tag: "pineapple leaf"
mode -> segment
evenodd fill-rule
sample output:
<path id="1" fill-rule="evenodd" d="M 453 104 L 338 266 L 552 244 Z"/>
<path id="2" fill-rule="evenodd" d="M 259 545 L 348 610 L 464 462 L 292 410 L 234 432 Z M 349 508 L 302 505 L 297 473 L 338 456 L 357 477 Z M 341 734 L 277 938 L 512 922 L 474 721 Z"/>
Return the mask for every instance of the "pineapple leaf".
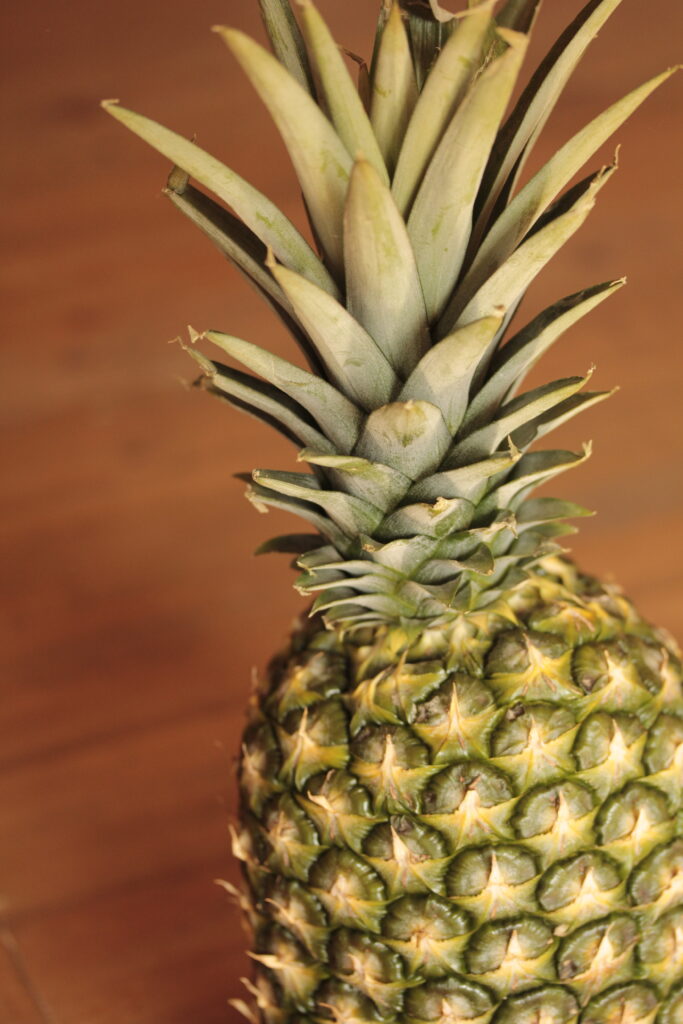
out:
<path id="1" fill-rule="evenodd" d="M 203 335 L 230 356 L 295 400 L 314 418 L 331 442 L 342 450 L 352 450 L 361 428 L 362 416 L 359 409 L 328 382 L 263 349 L 256 345 L 238 338 L 215 331 L 207 331 Z"/>
<path id="2" fill-rule="evenodd" d="M 565 144 L 513 199 L 501 214 L 486 236 L 459 290 L 459 295 L 464 299 L 470 297 L 513 251 L 551 202 L 583 165 L 630 116 L 658 86 L 668 79 L 675 69 L 670 69 L 650 80 L 628 94 L 597 117 Z"/>
<path id="3" fill-rule="evenodd" d="M 518 523 L 526 526 L 533 525 L 569 518 L 589 517 L 595 513 L 575 503 L 549 497 L 539 497 L 534 499 L 524 501 L 515 515 Z"/>
<path id="4" fill-rule="evenodd" d="M 336 131 L 349 153 L 354 156 L 361 151 L 385 184 L 389 181 L 387 170 L 373 129 L 358 92 L 352 80 L 338 46 L 317 9 L 310 0 L 299 0 L 303 27 L 311 54 Z"/>
<path id="5" fill-rule="evenodd" d="M 514 388 L 518 387 L 526 374 L 559 337 L 575 323 L 623 286 L 626 280 L 622 279 L 591 287 L 561 300 L 541 313 L 502 348 L 494 359 L 492 372 L 487 382 L 469 404 L 461 429 L 465 435 L 491 419 L 495 411 Z"/>
<path id="6" fill-rule="evenodd" d="M 267 251 L 265 246 L 246 225 L 205 194 L 186 183 L 181 192 L 175 187 L 166 189 L 164 193 L 176 208 L 181 212 L 208 237 L 224 256 L 238 268 L 277 314 L 293 337 L 313 369 L 319 373 L 321 366 L 316 353 L 301 327 L 296 320 L 289 301 L 264 265 Z"/>
<path id="7" fill-rule="evenodd" d="M 299 27 L 292 12 L 289 0 L 258 0 L 265 29 L 269 37 L 274 54 L 301 86 L 315 96 L 315 91 L 306 51 Z"/>
<path id="8" fill-rule="evenodd" d="M 323 490 L 312 475 L 300 473 L 289 473 L 277 471 L 255 470 L 252 477 L 260 487 L 319 506 L 342 531 L 349 536 L 374 532 L 381 521 L 383 514 L 381 510 L 357 497 L 342 492 Z"/>
<path id="9" fill-rule="evenodd" d="M 424 500 L 435 500 L 440 497 L 451 498 L 460 497 L 476 503 L 480 500 L 486 491 L 492 477 L 509 470 L 520 459 L 520 453 L 513 449 L 509 454 L 501 454 L 460 468 L 438 473 L 419 481 L 409 492 L 408 498 Z"/>
<path id="10" fill-rule="evenodd" d="M 510 478 L 492 490 L 478 507 L 477 513 L 490 514 L 495 508 L 510 508 L 515 498 L 526 493 L 532 488 L 582 464 L 590 457 L 592 450 L 591 445 L 586 445 L 580 454 L 559 450 L 548 450 L 528 453 L 522 456 Z"/>
<path id="11" fill-rule="evenodd" d="M 423 296 L 412 247 L 404 223 L 388 189 L 369 162 L 360 159 L 354 165 L 347 198 L 344 221 L 344 245 L 347 291 L 347 307 L 372 338 L 397 373 L 403 377 L 407 376 L 424 353 L 429 349 L 430 339 Z"/>
<path id="12" fill-rule="evenodd" d="M 367 420 L 356 449 L 357 454 L 371 461 L 384 463 L 396 469 L 412 480 L 434 471 L 440 464 L 450 445 L 451 437 L 440 410 L 429 402 L 417 400 L 387 404 L 371 413 Z"/>
<path id="13" fill-rule="evenodd" d="M 474 238 L 480 238 L 499 199 L 503 202 L 508 197 L 535 142 L 557 102 L 570 76 L 589 44 L 622 0 L 590 0 L 562 34 L 539 66 L 526 87 L 496 141 L 482 187 L 484 205 L 477 219 Z"/>
<path id="14" fill-rule="evenodd" d="M 305 240 L 279 208 L 238 175 L 215 158 L 188 140 L 148 118 L 123 108 L 114 101 L 104 101 L 102 105 L 106 111 L 173 163 L 181 168 L 229 205 L 262 242 L 271 248 L 279 260 L 333 295 L 338 294 L 338 289 L 326 269 Z"/>
<path id="15" fill-rule="evenodd" d="M 579 413 L 612 396 L 617 389 L 602 392 L 587 392 L 581 395 L 575 395 L 560 403 L 554 408 L 547 411 L 517 430 L 512 436 L 513 442 L 521 448 L 526 448 L 535 441 L 552 431 Z"/>
<path id="16" fill-rule="evenodd" d="M 499 26 L 528 34 L 531 30 L 542 0 L 508 0 L 496 16 L 496 21 Z"/>
<path id="17" fill-rule="evenodd" d="M 519 428 L 525 429 L 528 424 L 535 421 L 549 410 L 555 410 L 567 399 L 571 399 L 588 382 L 589 376 L 568 378 L 543 385 L 523 395 L 504 406 L 497 419 L 475 431 L 455 446 L 448 460 L 448 464 L 456 467 L 488 456 L 495 452 L 506 437 L 511 437 L 515 445 L 521 447 L 516 438 L 515 431 Z"/>
<path id="18" fill-rule="evenodd" d="M 418 96 L 416 76 L 408 39 L 402 18 L 399 3 L 394 0 L 388 19 L 381 33 L 373 66 L 371 108 L 371 124 L 389 173 L 393 173 L 407 125 Z"/>
<path id="19" fill-rule="evenodd" d="M 397 388 L 398 380 L 390 364 L 372 339 L 354 317 L 330 295 L 293 271 L 270 262 L 271 271 L 290 301 L 298 318 L 311 338 L 334 383 L 356 404 L 367 411 L 390 401 Z"/>
<path id="20" fill-rule="evenodd" d="M 594 205 L 596 196 L 614 172 L 616 164 L 602 169 L 588 180 L 570 209 L 559 214 L 534 233 L 491 275 L 471 298 L 463 300 L 459 289 L 453 296 L 439 326 L 439 333 L 444 334 L 454 328 L 491 314 L 500 303 L 510 309 L 518 302 L 529 285 L 543 268 L 584 222 Z"/>
<path id="21" fill-rule="evenodd" d="M 397 470 L 383 464 L 369 461 L 356 456 L 333 455 L 315 452 L 305 448 L 298 456 L 300 461 L 305 461 L 312 465 L 323 467 L 329 471 L 336 486 L 372 504 L 385 511 L 401 499 L 410 486 L 411 481 Z"/>
<path id="22" fill-rule="evenodd" d="M 452 119 L 428 167 L 408 219 L 408 230 L 415 252 L 430 322 L 439 317 L 452 291 L 461 269 L 470 237 L 474 204 L 489 153 L 520 68 L 526 45 L 525 37 L 500 29 L 509 45 L 504 55 L 491 63 L 476 80 Z"/>
<path id="23" fill-rule="evenodd" d="M 215 28 L 242 67 L 271 114 L 292 159 L 316 233 L 334 271 L 341 275 L 343 263 L 341 234 L 343 207 L 351 165 L 351 157 L 332 126 L 310 95 L 273 56 L 246 35 L 236 30 L 219 26 Z"/>
<path id="24" fill-rule="evenodd" d="M 481 60 L 485 41 L 491 25 L 491 12 L 494 0 L 486 0 L 463 19 L 447 42 L 430 71 L 411 117 L 402 144 L 392 184 L 392 194 L 401 213 L 405 215 L 411 204 L 427 166 L 449 121 L 461 100 Z"/>
<path id="25" fill-rule="evenodd" d="M 438 407 L 452 436 L 456 434 L 466 413 L 471 383 L 477 367 L 500 329 L 503 319 L 503 311 L 496 314 L 483 318 L 454 331 L 425 354 L 405 384 L 399 396 L 399 400 L 420 399 L 429 402 Z"/>
<path id="26" fill-rule="evenodd" d="M 386 518 L 376 532 L 378 539 L 387 541 L 417 534 L 436 539 L 445 537 L 468 526 L 472 520 L 474 512 L 474 504 L 462 498 L 439 498 L 435 503 L 417 503 L 401 507 Z"/>
<path id="27" fill-rule="evenodd" d="M 270 424 L 299 446 L 319 447 L 332 451 L 332 446 L 328 439 L 309 422 L 303 409 L 271 385 L 252 376 L 217 363 L 210 362 L 201 356 L 205 376 L 201 385 L 211 391 L 224 397 L 233 404 Z M 189 354 L 196 358 L 200 354 L 189 348 Z"/>
<path id="28" fill-rule="evenodd" d="M 254 552 L 255 556 L 272 553 L 294 554 L 298 556 L 319 548 L 322 539 L 319 534 L 288 534 L 274 537 L 267 540 L 258 546 Z"/>
<path id="29" fill-rule="evenodd" d="M 292 513 L 312 524 L 324 538 L 327 538 L 337 551 L 344 555 L 349 551 L 352 545 L 352 541 L 331 519 L 317 511 L 314 505 L 307 501 L 300 500 L 288 495 L 281 494 L 253 482 L 248 487 L 245 495 L 258 511 L 267 512 L 269 507 L 275 508 Z"/>

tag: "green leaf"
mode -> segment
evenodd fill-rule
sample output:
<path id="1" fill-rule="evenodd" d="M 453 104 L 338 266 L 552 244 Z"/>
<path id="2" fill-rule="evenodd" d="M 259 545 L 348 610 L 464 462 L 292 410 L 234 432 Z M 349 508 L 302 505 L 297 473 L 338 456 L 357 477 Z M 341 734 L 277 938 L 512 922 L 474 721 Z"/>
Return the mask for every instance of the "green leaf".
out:
<path id="1" fill-rule="evenodd" d="M 406 576 L 411 576 L 416 572 L 417 568 L 433 558 L 439 547 L 439 542 L 433 538 L 418 534 L 407 538 L 402 538 L 386 543 L 380 543 L 375 540 L 366 540 L 364 547 L 373 561 Z"/>
<path id="2" fill-rule="evenodd" d="M 408 499 L 434 500 L 440 497 L 451 498 L 459 497 L 475 503 L 479 502 L 494 477 L 509 470 L 520 459 L 520 453 L 513 449 L 509 454 L 503 454 L 456 469 L 438 473 L 417 482 L 408 494 Z"/>
<path id="3" fill-rule="evenodd" d="M 430 402 L 441 410 L 446 425 L 452 436 L 456 434 L 466 412 L 471 383 L 479 362 L 487 351 L 500 328 L 503 320 L 502 311 L 497 314 L 478 320 L 455 331 L 432 348 L 423 357 L 405 384 L 399 396 L 399 401 L 417 399 Z"/>
<path id="4" fill-rule="evenodd" d="M 308 474 L 299 474 L 265 470 L 254 470 L 253 479 L 260 487 L 319 506 L 340 529 L 348 536 L 374 532 L 382 519 L 381 510 L 352 495 L 321 489 L 314 477 Z"/>
<path id="5" fill-rule="evenodd" d="M 586 517 L 593 516 L 594 512 L 574 503 L 550 497 L 538 497 L 523 501 L 516 513 L 517 523 L 528 526 L 544 523 L 560 519 Z"/>
<path id="6" fill-rule="evenodd" d="M 247 341 L 215 331 L 207 331 L 203 336 L 215 344 L 230 356 L 295 400 L 313 416 L 325 434 L 335 446 L 344 451 L 350 451 L 357 440 L 363 418 L 360 410 L 328 382 Z"/>
<path id="7" fill-rule="evenodd" d="M 496 21 L 499 26 L 508 28 L 528 34 L 532 27 L 542 0 L 507 0 L 496 17 Z"/>
<path id="8" fill-rule="evenodd" d="M 311 366 L 319 371 L 321 367 L 316 354 L 303 330 L 296 320 L 289 301 L 265 267 L 266 247 L 246 225 L 205 194 L 185 183 L 182 192 L 170 187 L 164 193 L 178 210 L 182 213 L 212 241 L 219 251 L 239 269 L 280 318 L 297 343 Z"/>
<path id="9" fill-rule="evenodd" d="M 469 526 L 475 509 L 472 503 L 461 498 L 448 499 L 440 498 L 432 503 L 417 503 L 401 507 L 385 518 L 375 533 L 381 541 L 420 535 L 438 539 Z"/>
<path id="10" fill-rule="evenodd" d="M 264 542 L 257 547 L 254 554 L 259 555 L 271 553 L 277 553 L 301 555 L 315 549 L 319 549 L 322 539 L 319 534 L 288 534 L 274 537 Z"/>
<path id="11" fill-rule="evenodd" d="M 596 285 L 563 299 L 543 311 L 500 350 L 493 362 L 491 374 L 487 382 L 471 401 L 462 425 L 463 433 L 470 432 L 489 420 L 513 389 L 517 388 L 525 376 L 538 360 L 564 332 L 603 301 L 622 287 L 626 279 Z"/>
<path id="12" fill-rule="evenodd" d="M 259 379 L 216 363 L 211 363 L 209 372 L 205 366 L 209 361 L 204 359 L 200 364 L 209 378 L 207 390 L 223 396 L 231 403 L 273 426 L 299 446 L 309 446 L 332 451 L 333 447 L 325 436 L 308 421 L 303 409 L 277 389 Z M 196 358 L 200 354 L 188 348 L 188 352 Z"/>
<path id="13" fill-rule="evenodd" d="M 508 197 L 535 142 L 557 102 L 571 74 L 591 41 L 622 0 L 591 0 L 561 35 L 539 66 L 526 87 L 496 141 L 481 191 L 486 200 L 477 220 L 474 238 L 479 239 L 489 220 L 498 199 L 502 202 Z"/>
<path id="14" fill-rule="evenodd" d="M 288 495 L 283 495 L 254 483 L 247 488 L 246 497 L 259 512 L 267 512 L 270 507 L 290 512 L 311 523 L 323 537 L 327 538 L 337 551 L 344 555 L 349 551 L 353 543 L 353 538 L 349 538 L 331 519 L 317 511 L 314 505 L 306 501 L 302 501 Z"/>
<path id="15" fill-rule="evenodd" d="M 503 29 L 504 39 L 511 45 L 503 55 L 491 63 L 476 80 L 452 119 L 430 163 L 416 197 L 408 222 L 408 230 L 415 252 L 430 322 L 440 315 L 454 287 L 463 263 L 471 232 L 473 208 L 489 152 L 519 71 L 526 46 L 524 37 Z"/>
<path id="16" fill-rule="evenodd" d="M 332 455 L 304 449 L 298 456 L 299 460 L 325 468 L 329 471 L 334 487 L 355 495 L 385 511 L 397 503 L 404 495 L 410 486 L 411 481 L 397 470 L 382 464 L 368 461 L 357 456 Z"/>
<path id="17" fill-rule="evenodd" d="M 434 471 L 440 464 L 451 442 L 451 437 L 439 409 L 428 402 L 411 400 L 405 402 L 394 402 L 377 409 L 369 416 L 357 446 L 357 454 L 373 462 L 378 462 L 391 466 L 412 480 Z"/>
<path id="18" fill-rule="evenodd" d="M 490 514 L 494 509 L 507 509 L 513 505 L 515 498 L 571 469 L 575 468 L 587 460 L 592 452 L 592 446 L 588 444 L 580 454 L 559 450 L 549 450 L 527 453 L 519 461 L 511 477 L 492 491 L 477 508 L 477 516 Z"/>
<path id="19" fill-rule="evenodd" d="M 384 183 L 388 184 L 389 179 L 386 167 L 370 121 L 337 44 L 317 9 L 310 0 L 299 0 L 303 27 L 309 47 L 332 119 L 337 132 L 349 153 L 355 158 L 360 151 Z"/>
<path id="20" fill-rule="evenodd" d="M 485 40 L 492 24 L 491 15 L 494 0 L 488 0 L 470 12 L 458 25 L 456 30 L 449 38 L 429 72 L 405 133 L 392 184 L 392 193 L 400 212 L 404 215 L 409 208 L 421 181 L 425 170 L 449 121 L 464 95 L 465 91 L 481 62 Z"/>
<path id="21" fill-rule="evenodd" d="M 302 36 L 288 0 L 259 0 L 262 19 L 276 56 L 300 85 L 314 95 L 315 91 Z"/>
<path id="22" fill-rule="evenodd" d="M 581 395 L 576 395 L 567 399 L 519 429 L 512 434 L 512 442 L 521 448 L 526 448 L 541 437 L 555 429 L 579 413 L 611 396 L 616 389 L 603 392 L 588 392 Z"/>
<path id="23" fill-rule="evenodd" d="M 515 431 L 533 421 L 549 410 L 557 407 L 567 399 L 575 395 L 590 378 L 590 374 L 585 377 L 574 377 L 552 382 L 530 391 L 509 403 L 501 409 L 499 417 L 492 422 L 478 429 L 459 443 L 449 457 L 448 464 L 455 467 L 481 459 L 494 453 L 506 437 L 512 437 L 513 443 L 518 447 L 522 447 L 516 439 Z"/>
<path id="24" fill-rule="evenodd" d="M 367 331 L 397 373 L 405 378 L 430 345 L 425 305 L 412 247 L 404 223 L 388 189 L 368 162 L 359 159 L 354 165 L 347 197 L 344 221 L 344 246 L 348 310 Z"/>
<path id="25" fill-rule="evenodd" d="M 114 101 L 105 101 L 102 105 L 106 111 L 168 159 L 206 187 L 232 208 L 241 219 L 274 253 L 283 264 L 295 270 L 331 294 L 338 294 L 338 290 L 328 272 L 308 244 L 282 212 L 275 205 L 241 177 L 196 145 L 150 119 L 121 107 Z"/>
<path id="26" fill-rule="evenodd" d="M 351 157 L 332 126 L 310 95 L 273 56 L 242 32 L 218 26 L 216 30 L 241 65 L 267 107 L 281 134 L 294 165 L 314 227 L 331 265 L 340 277 L 343 269 L 342 234 L 343 207 L 352 162 Z"/>
<path id="27" fill-rule="evenodd" d="M 488 232 L 477 252 L 476 257 L 459 290 L 460 299 L 467 300 L 510 255 L 554 199 L 586 162 L 643 102 L 649 95 L 674 72 L 670 69 L 637 88 L 598 116 L 564 145 L 509 203 Z"/>
<path id="28" fill-rule="evenodd" d="M 334 383 L 356 404 L 368 411 L 391 400 L 398 386 L 398 380 L 391 366 L 374 341 L 348 311 L 330 295 L 291 270 L 271 263 L 271 271 L 287 296 L 303 326 L 312 340 Z"/>
<path id="29" fill-rule="evenodd" d="M 393 173 L 403 137 L 418 95 L 413 61 L 398 2 L 394 2 L 387 21 L 380 36 L 373 68 L 371 110 L 371 123 L 389 173 Z"/>
<path id="30" fill-rule="evenodd" d="M 594 205 L 597 194 L 609 179 L 616 168 L 612 166 L 602 169 L 591 178 L 587 186 L 571 208 L 553 219 L 529 237 L 469 299 L 461 295 L 461 288 L 455 293 L 439 325 L 439 333 L 444 334 L 460 326 L 489 315 L 501 304 L 509 309 L 514 307 L 536 276 L 585 221 Z"/>

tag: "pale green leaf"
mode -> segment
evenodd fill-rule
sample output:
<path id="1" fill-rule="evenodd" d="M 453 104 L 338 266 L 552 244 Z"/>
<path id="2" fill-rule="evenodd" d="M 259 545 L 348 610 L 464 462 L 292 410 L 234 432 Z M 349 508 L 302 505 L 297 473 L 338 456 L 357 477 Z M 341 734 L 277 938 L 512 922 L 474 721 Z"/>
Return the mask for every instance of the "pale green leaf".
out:
<path id="1" fill-rule="evenodd" d="M 498 417 L 490 423 L 478 429 L 459 443 L 448 458 L 448 465 L 455 467 L 479 460 L 493 454 L 507 437 L 512 437 L 513 443 L 518 447 L 523 447 L 516 438 L 515 431 L 535 420 L 550 409 L 555 409 L 578 392 L 589 379 L 590 375 L 584 377 L 573 377 L 543 385 L 515 399 L 502 408 Z"/>
<path id="2" fill-rule="evenodd" d="M 540 524 L 559 519 L 589 517 L 595 514 L 592 511 L 574 503 L 551 497 L 536 497 L 538 498 L 524 500 L 516 512 L 516 518 L 518 523 L 526 526 Z"/>
<path id="3" fill-rule="evenodd" d="M 348 536 L 373 532 L 382 520 L 383 511 L 358 498 L 349 494 L 321 489 L 314 477 L 307 474 L 298 474 L 275 471 L 255 470 L 252 477 L 259 486 L 302 501 L 309 502 L 323 509 L 332 521 Z"/>
<path id="4" fill-rule="evenodd" d="M 597 194 L 609 179 L 615 168 L 613 164 L 593 176 L 572 207 L 551 220 L 522 243 L 470 299 L 464 299 L 458 289 L 445 312 L 439 327 L 439 333 L 443 335 L 457 327 L 489 315 L 501 304 L 510 310 L 517 303 L 527 288 L 544 267 L 585 221 L 594 205 Z"/>
<path id="5" fill-rule="evenodd" d="M 410 400 L 406 402 L 394 402 L 377 409 L 369 416 L 357 446 L 356 453 L 366 459 L 391 466 L 412 480 L 434 471 L 440 464 L 451 442 L 451 437 L 439 409 L 428 402 Z"/>
<path id="6" fill-rule="evenodd" d="M 304 449 L 298 456 L 299 460 L 327 469 L 335 488 L 355 495 L 385 511 L 397 503 L 403 496 L 410 486 L 411 481 L 397 470 L 382 464 L 368 461 L 357 456 L 332 455 Z"/>
<path id="7" fill-rule="evenodd" d="M 347 198 L 344 221 L 344 246 L 348 310 L 361 323 L 398 374 L 405 377 L 429 348 L 430 341 L 423 295 L 412 248 L 405 225 L 388 189 L 368 162 L 359 159 L 353 169 Z"/>
<path id="8" fill-rule="evenodd" d="M 274 253 L 283 264 L 295 270 L 333 295 L 338 294 L 338 289 L 326 269 L 308 244 L 292 224 L 274 204 L 238 175 L 212 156 L 190 141 L 149 119 L 119 106 L 115 101 L 105 101 L 102 105 L 106 111 L 168 159 L 210 190 L 235 211 L 240 218 Z"/>
<path id="9" fill-rule="evenodd" d="M 409 208 L 421 181 L 425 170 L 450 119 L 464 95 L 466 89 L 481 62 L 485 40 L 491 25 L 491 12 L 494 0 L 487 1 L 473 9 L 459 24 L 444 46 L 430 71 L 409 122 L 401 148 L 392 185 L 392 193 L 399 209 L 404 216 Z"/>
<path id="10" fill-rule="evenodd" d="M 525 33 L 529 33 L 533 25 L 542 0 L 507 0 L 496 17 L 496 21 L 499 26 L 508 28 Z"/>
<path id="11" fill-rule="evenodd" d="M 280 494 L 268 488 L 253 483 L 246 489 L 246 497 L 258 511 L 267 512 L 270 507 L 293 513 L 313 525 L 323 537 L 327 538 L 338 552 L 345 554 L 349 551 L 353 543 L 353 539 L 348 536 L 328 517 L 320 512 L 309 502 L 300 500 L 288 495 Z"/>
<path id="12" fill-rule="evenodd" d="M 313 82 L 304 43 L 297 23 L 292 12 L 289 0 L 259 0 L 261 15 L 275 55 L 302 87 L 314 94 Z"/>
<path id="13" fill-rule="evenodd" d="M 408 494 L 408 498 L 424 500 L 434 500 L 440 497 L 451 498 L 460 497 L 476 503 L 481 500 L 495 475 L 508 471 L 518 460 L 521 454 L 514 449 L 508 454 L 503 454 L 459 468 L 438 473 L 417 482 Z"/>
<path id="14" fill-rule="evenodd" d="M 332 267 L 341 276 L 343 265 L 342 240 L 342 222 L 344 201 L 352 162 L 351 157 L 332 126 L 310 95 L 271 54 L 242 32 L 218 26 L 216 30 L 239 62 L 267 107 L 281 134 L 294 165 L 314 227 Z"/>
<path id="15" fill-rule="evenodd" d="M 302 24 L 330 114 L 338 135 L 350 154 L 355 158 L 359 152 L 371 164 L 384 183 L 388 184 L 389 178 L 380 149 L 368 116 L 363 106 L 359 93 L 352 80 L 339 48 L 319 12 L 310 0 L 299 0 L 302 14 Z"/>
<path id="16" fill-rule="evenodd" d="M 225 257 L 239 269 L 280 318 L 297 343 L 311 366 L 316 370 L 320 370 L 320 364 L 314 349 L 295 317 L 289 301 L 265 266 L 266 248 L 253 232 L 241 221 L 205 194 L 189 185 L 185 185 L 181 193 L 170 187 L 164 192 L 176 208 L 207 236 Z"/>
<path id="17" fill-rule="evenodd" d="M 418 96 L 414 67 L 410 47 L 398 2 L 394 3 L 379 40 L 373 70 L 371 108 L 371 124 L 389 173 L 393 173 L 407 125 Z"/>
<path id="18" fill-rule="evenodd" d="M 526 448 L 535 441 L 560 426 L 579 413 L 608 398 L 614 393 L 614 389 L 610 391 L 598 392 L 589 392 L 571 397 L 519 429 L 512 434 L 512 442 L 521 448 Z"/>
<path id="19" fill-rule="evenodd" d="M 487 351 L 501 326 L 503 314 L 499 312 L 458 329 L 429 350 L 419 363 L 405 384 L 399 396 L 399 401 L 418 399 L 430 402 L 441 410 L 445 422 L 452 436 L 456 434 L 466 412 L 471 383 L 480 360 Z"/>
<path id="20" fill-rule="evenodd" d="M 643 102 L 649 95 L 674 72 L 671 68 L 631 92 L 592 121 L 561 148 L 509 203 L 485 236 L 474 261 L 458 291 L 461 300 L 467 300 L 510 255 L 554 199 L 585 163 Z"/>
<path id="21" fill-rule="evenodd" d="M 470 432 L 490 419 L 512 390 L 517 388 L 525 376 L 538 360 L 564 332 L 603 301 L 622 287 L 625 281 L 621 280 L 604 283 L 582 291 L 561 300 L 542 312 L 500 349 L 493 363 L 489 379 L 472 400 L 462 425 L 462 432 Z"/>
<path id="22" fill-rule="evenodd" d="M 622 0 L 590 0 L 559 38 L 539 66 L 526 87 L 496 141 L 483 184 L 482 192 L 486 198 L 477 220 L 475 238 L 480 238 L 500 197 L 501 201 L 508 197 L 535 142 L 557 102 L 570 76 L 586 49 L 601 27 L 620 4 Z"/>
<path id="23" fill-rule="evenodd" d="M 319 534 L 287 534 L 271 538 L 259 545 L 254 552 L 255 556 L 271 553 L 277 553 L 301 555 L 315 549 L 319 549 L 322 539 Z"/>
<path id="24" fill-rule="evenodd" d="M 356 442 L 363 419 L 360 410 L 328 382 L 249 342 L 217 331 L 207 331 L 202 335 L 229 355 L 295 400 L 312 415 L 330 441 L 342 451 L 350 451 Z"/>
<path id="25" fill-rule="evenodd" d="M 527 46 L 524 37 L 500 29 L 510 46 L 503 55 L 491 63 L 475 81 L 453 118 L 428 167 L 412 208 L 407 228 L 415 252 L 430 322 L 439 316 L 448 300 L 461 270 L 471 233 L 473 208 L 490 149 L 514 85 Z"/>
<path id="26" fill-rule="evenodd" d="M 265 382 L 217 363 L 211 363 L 208 370 L 206 364 L 210 362 L 204 359 L 200 364 L 208 377 L 203 386 L 214 393 L 222 395 L 231 403 L 273 426 L 299 446 L 309 446 L 331 451 L 335 450 L 328 439 L 309 422 L 303 409 L 281 392 Z M 198 354 L 194 349 L 187 350 L 196 359 Z"/>
<path id="27" fill-rule="evenodd" d="M 588 444 L 580 454 L 559 450 L 549 450 L 527 453 L 519 461 L 511 477 L 492 491 L 477 508 L 477 515 L 486 515 L 497 508 L 509 508 L 517 496 L 526 494 L 530 490 L 584 463 L 592 454 L 592 446 Z"/>
<path id="28" fill-rule="evenodd" d="M 435 503 L 417 503 L 401 507 L 385 518 L 375 533 L 380 540 L 409 537 L 417 534 L 437 539 L 444 537 L 469 525 L 474 513 L 473 503 L 460 498 L 451 499 L 439 498 Z"/>
<path id="29" fill-rule="evenodd" d="M 297 316 L 310 337 L 337 388 L 363 409 L 370 410 L 389 402 L 397 390 L 398 380 L 390 364 L 372 339 L 354 317 L 330 295 L 291 270 L 278 265 L 271 265 L 272 272 L 293 306 Z"/>

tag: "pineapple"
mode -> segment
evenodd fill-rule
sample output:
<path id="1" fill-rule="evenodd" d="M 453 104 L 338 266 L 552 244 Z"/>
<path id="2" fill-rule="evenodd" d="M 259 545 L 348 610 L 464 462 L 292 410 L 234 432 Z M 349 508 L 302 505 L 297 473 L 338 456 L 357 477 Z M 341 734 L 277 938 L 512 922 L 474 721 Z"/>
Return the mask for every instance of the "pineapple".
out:
<path id="1" fill-rule="evenodd" d="M 555 341 L 624 283 L 610 280 L 561 299 L 523 327 L 510 326 L 527 286 L 583 223 L 616 166 L 601 167 L 574 185 L 576 173 L 671 71 L 653 78 L 597 116 L 520 188 L 522 168 L 572 69 L 620 0 L 590 0 L 510 105 L 539 0 L 481 0 L 454 17 L 435 1 L 382 2 L 371 67 L 361 66 L 359 89 L 317 8 L 303 0 L 296 20 L 287 0 L 259 0 L 274 55 L 238 31 L 217 28 L 274 117 L 298 175 L 315 242 L 308 242 L 266 197 L 194 143 L 109 101 L 107 111 L 173 162 L 166 195 L 248 276 L 292 332 L 307 369 L 215 329 L 190 338 L 218 347 L 227 363 L 190 344 L 205 389 L 269 422 L 294 442 L 310 472 L 254 471 L 247 494 L 258 509 L 286 509 L 306 520 L 310 531 L 270 539 L 262 549 L 292 554 L 300 571 L 295 587 L 313 604 L 252 701 L 240 762 L 241 821 L 233 842 L 249 888 L 239 897 L 253 931 L 254 1007 L 235 1001 L 253 1021 L 352 1024 L 679 1024 L 683 1019 L 683 705 L 680 659 L 672 640 L 647 624 L 621 592 L 578 571 L 558 543 L 585 510 L 565 500 L 531 496 L 535 487 L 582 463 L 591 453 L 531 447 L 550 430 L 608 396 L 586 389 L 590 373 L 523 391 L 526 373 Z"/>

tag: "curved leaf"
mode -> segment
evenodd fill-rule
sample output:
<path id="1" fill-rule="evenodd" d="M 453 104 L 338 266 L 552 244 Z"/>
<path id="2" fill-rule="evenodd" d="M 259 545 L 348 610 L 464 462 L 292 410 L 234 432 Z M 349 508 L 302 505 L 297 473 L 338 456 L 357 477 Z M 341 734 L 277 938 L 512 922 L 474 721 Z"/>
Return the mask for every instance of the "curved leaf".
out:
<path id="1" fill-rule="evenodd" d="M 295 270 L 331 294 L 338 294 L 338 290 L 330 275 L 308 244 L 293 225 L 277 207 L 256 189 L 225 165 L 193 143 L 150 119 L 121 107 L 116 101 L 104 101 L 102 105 L 105 110 L 174 164 L 180 167 L 230 206 L 263 243 L 270 247 L 281 262 Z"/>
<path id="2" fill-rule="evenodd" d="M 414 255 L 404 222 L 396 207 L 389 190 L 368 162 L 359 159 L 354 165 L 347 197 L 344 221 L 344 245 L 348 309 L 367 331 L 397 373 L 405 377 L 429 347 L 430 341 L 425 305 Z"/>
<path id="3" fill-rule="evenodd" d="M 352 162 L 351 157 L 332 126 L 310 95 L 270 53 L 242 32 L 218 26 L 216 30 L 239 62 L 267 107 L 281 134 L 294 165 L 316 233 L 334 270 L 341 276 L 343 263 L 342 244 L 342 221 L 344 201 Z"/>
<path id="4" fill-rule="evenodd" d="M 258 0 L 262 18 L 274 52 L 277 58 L 287 69 L 300 85 L 314 95 L 315 91 L 305 48 L 301 33 L 292 12 L 289 0 Z"/>
<path id="5" fill-rule="evenodd" d="M 389 173 L 393 173 L 403 137 L 418 94 L 414 67 L 409 44 L 402 18 L 399 3 L 395 0 L 379 40 L 373 67 L 371 110 L 371 124 Z"/>

